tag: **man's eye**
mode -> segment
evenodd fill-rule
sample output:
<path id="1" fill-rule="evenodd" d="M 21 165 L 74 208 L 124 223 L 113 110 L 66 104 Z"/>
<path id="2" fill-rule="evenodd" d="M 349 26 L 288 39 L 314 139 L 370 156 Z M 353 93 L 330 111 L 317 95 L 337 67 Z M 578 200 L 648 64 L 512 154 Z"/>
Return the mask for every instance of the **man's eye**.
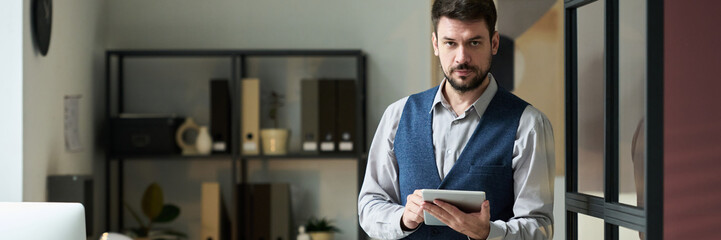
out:
<path id="1" fill-rule="evenodd" d="M 470 44 L 472 46 L 479 46 L 480 44 L 480 42 L 478 41 L 471 41 Z"/>
<path id="2" fill-rule="evenodd" d="M 444 44 L 447 46 L 453 46 L 456 44 L 453 42 L 445 42 Z"/>

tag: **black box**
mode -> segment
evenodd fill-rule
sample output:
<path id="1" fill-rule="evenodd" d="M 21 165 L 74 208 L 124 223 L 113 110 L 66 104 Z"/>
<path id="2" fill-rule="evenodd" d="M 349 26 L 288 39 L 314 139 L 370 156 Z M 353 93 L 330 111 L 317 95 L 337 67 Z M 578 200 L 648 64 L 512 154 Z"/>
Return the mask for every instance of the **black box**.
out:
<path id="1" fill-rule="evenodd" d="M 142 155 L 179 154 L 181 151 L 175 140 L 176 131 L 184 119 L 175 117 L 121 117 L 119 118 L 112 118 L 110 123 L 111 133 L 111 147 L 110 152 L 114 155 Z"/>
<path id="2" fill-rule="evenodd" d="M 91 236 L 93 232 L 93 212 L 94 205 L 93 198 L 93 181 L 91 176 L 83 175 L 51 175 L 47 177 L 47 198 L 48 202 L 75 202 L 80 203 L 84 206 L 85 210 L 86 236 Z"/>

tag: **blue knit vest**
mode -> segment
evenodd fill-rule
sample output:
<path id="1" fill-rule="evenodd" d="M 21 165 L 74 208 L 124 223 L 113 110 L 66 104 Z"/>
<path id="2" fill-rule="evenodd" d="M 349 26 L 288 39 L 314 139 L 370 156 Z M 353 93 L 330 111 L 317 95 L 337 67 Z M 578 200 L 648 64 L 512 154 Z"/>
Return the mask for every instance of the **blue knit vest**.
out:
<path id="1" fill-rule="evenodd" d="M 427 91 L 412 95 L 407 100 L 399 123 L 394 143 L 394 148 L 399 170 L 398 174 L 402 204 L 406 205 L 406 197 L 417 189 L 448 189 L 485 191 L 490 204 L 491 221 L 500 220 L 507 221 L 513 216 L 514 194 L 514 185 L 512 165 L 513 147 L 520 118 L 528 103 L 499 87 L 482 117 L 477 127 L 447 176 L 441 181 L 435 159 L 432 131 L 432 116 L 430 112 L 438 86 Z M 468 239 L 461 234 L 446 226 L 429 226 L 421 224 L 415 232 L 406 239 Z"/>

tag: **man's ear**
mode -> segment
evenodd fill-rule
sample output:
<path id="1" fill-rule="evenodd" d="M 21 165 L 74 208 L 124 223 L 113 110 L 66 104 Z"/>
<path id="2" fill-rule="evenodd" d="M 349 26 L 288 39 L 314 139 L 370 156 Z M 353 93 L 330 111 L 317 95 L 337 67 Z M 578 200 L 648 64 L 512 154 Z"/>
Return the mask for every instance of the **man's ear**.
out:
<path id="1" fill-rule="evenodd" d="M 437 56 L 439 56 L 438 44 L 436 34 L 437 33 L 433 32 L 431 33 L 432 37 L 432 43 L 434 51 L 434 55 Z"/>
<path id="2" fill-rule="evenodd" d="M 491 39 L 492 43 L 492 55 L 496 55 L 498 51 L 500 42 L 500 36 L 498 31 L 495 31 Z"/>

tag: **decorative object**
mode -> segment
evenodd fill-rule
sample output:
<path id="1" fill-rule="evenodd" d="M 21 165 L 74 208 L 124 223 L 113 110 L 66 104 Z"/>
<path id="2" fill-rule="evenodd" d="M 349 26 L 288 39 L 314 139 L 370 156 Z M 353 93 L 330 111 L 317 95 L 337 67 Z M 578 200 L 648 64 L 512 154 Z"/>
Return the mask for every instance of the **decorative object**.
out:
<path id="1" fill-rule="evenodd" d="M 133 228 L 126 230 L 125 234 L 137 240 L 140 239 L 183 239 L 188 238 L 186 234 L 181 232 L 165 228 L 161 229 L 154 229 L 154 224 L 161 223 L 167 223 L 177 218 L 180 214 L 180 210 L 176 205 L 170 204 L 164 204 L 164 199 L 162 189 L 157 183 L 152 183 L 147 188 L 144 193 L 141 201 L 142 211 L 144 215 L 148 218 L 147 224 L 142 220 L 137 213 L 131 206 L 124 202 L 125 207 L 129 210 L 134 219 L 138 222 L 139 227 Z"/>
<path id="2" fill-rule="evenodd" d="M 310 235 L 306 233 L 305 228 L 305 226 L 300 226 L 298 230 L 299 233 L 298 234 L 296 238 L 296 240 L 311 240 L 311 239 Z"/>
<path id="3" fill-rule="evenodd" d="M 133 239 L 123 234 L 114 232 L 106 232 L 102 234 L 99 240 L 133 240 Z"/>
<path id="4" fill-rule="evenodd" d="M 183 124 L 181 124 L 176 133 L 176 142 L 182 151 L 182 155 L 195 155 L 199 153 L 195 144 L 197 139 L 197 135 L 199 131 L 199 126 L 194 122 L 193 118 L 188 117 Z"/>
<path id="5" fill-rule="evenodd" d="M 268 155 L 283 155 L 287 154 L 287 142 L 289 133 L 288 129 L 262 129 L 261 134 L 263 154 Z"/>
<path id="6" fill-rule="evenodd" d="M 46 55 L 49 49 L 50 40 L 51 36 L 52 22 L 52 0 L 33 0 L 31 10 L 31 17 L 33 32 L 33 37 L 38 48 L 41 54 L 44 56 Z"/>
<path id="7" fill-rule="evenodd" d="M 283 106 L 283 102 L 284 96 L 272 90 L 270 97 L 270 104 L 269 117 L 273 123 L 274 128 L 266 129 L 261 129 L 261 135 L 263 154 L 268 155 L 283 155 L 287 154 L 287 145 L 289 133 L 289 129 L 284 129 L 278 128 L 278 112 L 279 108 Z"/>
<path id="8" fill-rule="evenodd" d="M 205 155 L 207 155 L 211 153 L 212 147 L 212 140 L 208 130 L 208 126 L 200 126 L 197 138 L 195 142 L 195 146 L 197 150 L 198 154 Z"/>
<path id="9" fill-rule="evenodd" d="M 334 237 L 334 233 L 341 231 L 331 223 L 331 221 L 325 218 L 319 218 L 311 217 L 306 224 L 305 228 L 313 240 L 332 240 Z"/>

